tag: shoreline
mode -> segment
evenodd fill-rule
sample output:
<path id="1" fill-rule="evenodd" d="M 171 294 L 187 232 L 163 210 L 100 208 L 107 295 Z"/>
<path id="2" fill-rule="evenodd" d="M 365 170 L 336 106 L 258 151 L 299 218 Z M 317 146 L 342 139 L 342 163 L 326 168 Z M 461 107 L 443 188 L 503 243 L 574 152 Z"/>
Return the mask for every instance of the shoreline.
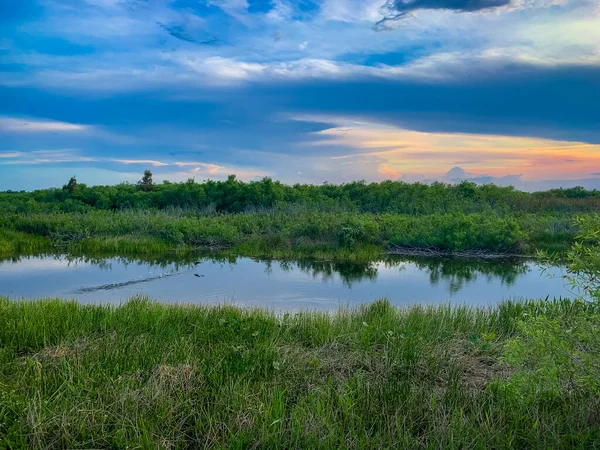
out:
<path id="1" fill-rule="evenodd" d="M 459 251 L 446 251 L 429 248 L 394 246 L 385 251 L 385 255 L 410 256 L 435 257 L 462 258 L 465 259 L 494 259 L 498 260 L 505 259 L 528 259 L 535 260 L 540 258 L 535 255 L 531 255 L 518 253 L 494 253 L 481 250 Z"/>

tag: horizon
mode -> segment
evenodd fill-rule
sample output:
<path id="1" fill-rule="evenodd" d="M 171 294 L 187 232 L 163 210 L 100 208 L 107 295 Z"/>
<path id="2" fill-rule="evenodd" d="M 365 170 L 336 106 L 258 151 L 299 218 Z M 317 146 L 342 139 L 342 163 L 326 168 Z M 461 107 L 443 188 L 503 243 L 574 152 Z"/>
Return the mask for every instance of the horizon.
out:
<path id="1" fill-rule="evenodd" d="M 461 0 L 449 3 L 439 0 L 24 0 L 12 5 L 0 4 L 0 99 L 0 192 L 61 187 L 73 175 L 88 186 L 138 182 L 145 168 L 151 169 L 156 181 L 182 182 L 190 178 L 224 180 L 232 173 L 245 182 L 269 177 L 285 184 L 340 184 L 354 181 L 459 182 L 491 183 L 529 192 L 564 187 L 600 189 L 600 4 L 591 0 Z"/>
<path id="2" fill-rule="evenodd" d="M 502 185 L 491 182 L 492 183 L 479 182 L 468 179 L 460 180 L 426 180 L 408 181 L 400 179 L 396 180 L 389 179 L 374 181 L 368 181 L 363 179 L 336 183 L 325 181 L 319 184 L 307 182 L 305 183 L 289 183 L 269 177 L 264 177 L 260 179 L 246 180 L 239 179 L 235 174 L 229 174 L 223 179 L 214 180 L 209 178 L 200 180 L 191 177 L 186 180 L 176 181 L 166 180 L 154 180 L 154 173 L 150 173 L 153 186 L 185 184 L 192 182 L 196 184 L 203 185 L 210 182 L 219 183 L 223 183 L 228 181 L 229 177 L 233 176 L 236 182 L 241 183 L 259 183 L 267 179 L 286 187 L 293 188 L 297 186 L 310 186 L 317 187 L 324 186 L 341 187 L 353 184 L 361 184 L 367 186 L 370 184 L 379 184 L 387 182 L 395 182 L 409 185 L 416 184 L 430 185 L 436 183 L 440 183 L 445 186 L 457 186 L 465 182 L 470 183 L 476 186 L 494 186 L 500 188 L 510 188 L 516 191 L 530 194 L 541 193 L 546 193 L 557 190 L 569 191 L 581 189 L 586 192 L 600 192 L 595 188 L 587 188 L 581 185 L 577 185 L 569 187 L 557 187 L 541 190 L 534 190 L 526 191 L 512 185 Z M 66 189 L 68 184 L 74 179 L 77 186 L 84 186 L 89 189 L 112 187 L 118 187 L 123 185 L 135 187 L 139 186 L 146 174 L 140 173 L 138 179 L 133 181 L 127 180 L 114 184 L 89 184 L 82 180 L 78 180 L 76 174 L 71 177 L 65 183 L 34 189 L 24 189 L 18 190 L 10 189 L 0 190 L 0 193 L 7 194 L 32 193 L 38 191 L 42 191 L 61 190 Z"/>

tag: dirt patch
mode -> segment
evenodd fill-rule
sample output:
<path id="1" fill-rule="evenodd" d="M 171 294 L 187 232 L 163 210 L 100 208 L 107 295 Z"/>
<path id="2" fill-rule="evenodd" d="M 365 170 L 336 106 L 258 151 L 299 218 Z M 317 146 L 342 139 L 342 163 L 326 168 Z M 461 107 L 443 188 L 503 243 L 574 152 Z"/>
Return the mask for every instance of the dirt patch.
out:
<path id="1" fill-rule="evenodd" d="M 77 355 L 89 348 L 89 342 L 85 340 L 81 340 L 74 343 L 66 344 L 55 346 L 46 347 L 32 356 L 32 359 L 39 361 L 44 360 L 58 360 Z"/>
<path id="2" fill-rule="evenodd" d="M 334 377 L 343 383 L 351 378 L 358 372 L 362 372 L 367 378 L 376 378 L 384 375 L 389 368 L 385 360 L 380 353 L 368 353 L 352 350 L 339 343 L 330 343 L 317 348 L 310 349 L 300 346 L 288 346 L 280 348 L 280 356 L 283 362 L 284 371 L 292 372 L 296 378 L 300 372 L 306 374 L 305 380 L 310 384 L 310 380 L 314 377 L 318 379 L 325 379 L 329 377 Z"/>
<path id="3" fill-rule="evenodd" d="M 176 365 L 158 365 L 152 374 L 150 382 L 157 381 L 162 384 L 165 384 L 171 387 L 180 389 L 184 391 L 189 391 L 195 388 L 198 383 L 198 379 L 201 375 L 198 373 L 196 368 L 188 364 L 180 364 Z"/>
<path id="4" fill-rule="evenodd" d="M 508 375 L 508 368 L 498 362 L 497 357 L 464 353 L 458 356 L 460 363 L 464 368 L 462 380 L 466 385 L 475 390 L 483 390 L 489 382 L 495 379 L 505 379 Z"/>

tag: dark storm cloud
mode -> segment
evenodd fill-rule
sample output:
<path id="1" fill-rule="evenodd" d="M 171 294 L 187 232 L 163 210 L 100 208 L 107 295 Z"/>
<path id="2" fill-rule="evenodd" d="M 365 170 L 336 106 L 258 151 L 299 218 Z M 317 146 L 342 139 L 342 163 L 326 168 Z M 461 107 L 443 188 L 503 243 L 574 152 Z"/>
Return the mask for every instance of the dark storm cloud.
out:
<path id="1" fill-rule="evenodd" d="M 465 78 L 458 82 L 435 85 L 425 83 L 402 81 L 381 81 L 365 80 L 342 83 L 328 82 L 318 82 L 292 87 L 272 87 L 269 98 L 276 96 L 280 105 L 286 105 L 288 110 L 318 112 L 373 119 L 377 122 L 425 132 L 459 132 L 543 137 L 553 139 L 600 143 L 600 68 L 575 66 L 559 68 L 539 68 L 517 64 L 479 80 Z"/>
<path id="2" fill-rule="evenodd" d="M 400 20 L 404 18 L 413 11 L 427 9 L 434 9 L 449 10 L 457 12 L 472 12 L 495 8 L 509 4 L 512 0 L 389 0 L 382 6 L 381 10 L 384 16 L 380 21 L 376 23 L 375 29 L 380 30 L 385 29 L 388 22 Z"/>

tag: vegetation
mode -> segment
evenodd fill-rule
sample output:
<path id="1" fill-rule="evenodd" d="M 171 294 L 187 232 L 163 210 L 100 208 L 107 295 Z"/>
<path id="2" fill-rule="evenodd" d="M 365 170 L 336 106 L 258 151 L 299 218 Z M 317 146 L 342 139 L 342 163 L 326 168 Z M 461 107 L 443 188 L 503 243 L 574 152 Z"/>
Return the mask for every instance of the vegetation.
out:
<path id="1" fill-rule="evenodd" d="M 417 216 L 385 213 L 381 214 L 295 212 L 201 215 L 190 213 L 139 211 L 92 211 L 82 213 L 56 213 L 0 214 L 0 229 L 5 233 L 36 236 L 38 246 L 46 242 L 46 249 L 80 250 L 90 251 L 109 250 L 134 251 L 144 253 L 172 249 L 212 249 L 235 248 L 241 254 L 281 256 L 285 255 L 363 253 L 371 257 L 380 256 L 384 249 L 396 246 L 406 247 L 432 248 L 444 251 L 465 251 L 480 250 L 490 252 L 532 254 L 537 248 L 564 252 L 573 241 L 577 228 L 570 217 L 558 217 L 529 215 L 519 217 L 503 216 L 475 213 L 468 215 L 460 213 Z M 6 238 L 3 248 L 8 252 L 15 247 L 13 240 Z"/>
<path id="2" fill-rule="evenodd" d="M 599 306 L 595 303 L 546 302 L 504 303 L 494 310 L 441 307 L 398 310 L 382 300 L 354 311 L 340 311 L 334 315 L 307 313 L 277 317 L 262 311 L 246 311 L 226 306 L 212 307 L 168 306 L 137 298 L 119 307 L 85 305 L 55 300 L 32 302 L 0 301 L 0 446 L 7 448 L 407 448 L 594 448 L 600 445 L 600 405 L 597 378 L 599 344 L 597 339 Z M 583 345 L 572 355 L 595 371 L 588 373 L 560 355 L 571 348 L 558 347 L 548 355 L 545 337 L 550 333 L 561 342 L 563 334 L 542 328 L 542 321 L 577 323 L 583 317 L 589 317 L 577 338 Z"/>
<path id="3" fill-rule="evenodd" d="M 582 293 L 577 300 L 506 302 L 488 310 L 446 306 L 397 309 L 384 299 L 354 310 L 341 310 L 333 314 L 306 312 L 280 315 L 258 310 L 244 310 L 224 305 L 215 307 L 159 304 L 137 297 L 120 306 L 83 305 L 54 299 L 32 302 L 0 298 L 0 448 L 377 448 L 586 449 L 600 446 L 600 215 L 578 218 L 579 236 L 566 254 L 571 284 Z M 203 217 L 160 213 L 92 211 L 82 214 L 64 213 L 4 215 L 1 230 L 19 246 L 24 232 L 55 242 L 106 242 L 113 231 L 124 229 L 140 243 L 162 230 L 191 234 L 202 222 L 225 229 L 233 223 L 241 230 L 286 223 L 280 233 L 313 224 L 278 214 L 235 214 Z M 332 226 L 341 247 L 356 245 L 395 221 L 425 220 L 417 216 L 348 212 L 338 215 L 313 213 L 315 227 Z M 459 220 L 516 220 L 503 215 L 490 219 L 478 212 Z M 363 235 L 345 229 L 357 227 L 359 219 Z"/>
<path id="4" fill-rule="evenodd" d="M 501 360 L 513 370 L 506 383 L 496 385 L 502 392 L 510 397 L 517 407 L 524 405 L 528 407 L 541 403 L 553 405 L 565 400 L 576 403 L 583 399 L 595 399 L 591 410 L 597 411 L 600 398 L 600 215 L 578 219 L 581 230 L 576 242 L 567 254 L 568 283 L 579 296 L 570 306 L 571 314 L 559 314 L 550 307 L 543 314 L 523 315 L 517 322 L 517 335 L 506 343 Z M 598 416 L 589 422 L 596 425 L 590 427 L 589 433 L 597 433 Z"/>
<path id="5" fill-rule="evenodd" d="M 153 175 L 151 171 L 149 170 L 145 170 L 142 178 L 138 183 L 137 187 L 141 190 L 147 192 L 152 191 L 154 188 Z"/>
<path id="6" fill-rule="evenodd" d="M 179 209 L 223 213 L 237 213 L 301 205 L 313 211 L 408 214 L 419 215 L 452 213 L 458 211 L 468 214 L 480 212 L 502 214 L 532 213 L 556 215 L 566 213 L 587 212 L 600 209 L 600 191 L 580 188 L 556 189 L 544 192 L 528 193 L 518 191 L 511 187 L 500 187 L 492 184 L 478 185 L 467 181 L 457 184 L 433 183 L 429 184 L 388 181 L 377 183 L 354 182 L 341 185 L 286 185 L 268 178 L 255 182 L 246 183 L 239 181 L 233 174 L 224 182 L 206 181 L 199 184 L 192 179 L 182 183 L 153 183 L 153 173 L 147 169 L 138 185 L 124 183 L 114 186 L 97 186 L 89 187 L 73 178 L 61 189 L 48 189 L 29 192 L 0 192 L 0 211 L 16 213 L 54 212 L 81 212 L 91 209 L 114 210 L 137 209 Z"/>
<path id="7" fill-rule="evenodd" d="M 0 193 L 0 255 L 9 255 L 24 249 L 86 251 L 152 252 L 177 249 L 235 248 L 242 254 L 279 256 L 308 254 L 312 256 L 351 253 L 373 256 L 393 247 L 417 247 L 449 252 L 468 251 L 533 254 L 536 250 L 565 251 L 573 243 L 578 227 L 574 222 L 575 215 L 600 210 L 600 192 L 578 189 L 556 190 L 532 194 L 492 185 L 477 186 L 466 182 L 457 185 L 390 182 L 365 184 L 360 182 L 337 186 L 285 185 L 266 178 L 259 182 L 242 183 L 233 176 L 223 182 L 153 183 L 151 171 L 147 171 L 137 185 L 100 186 L 88 187 L 72 177 L 64 188 L 18 193 L 10 192 Z"/>

